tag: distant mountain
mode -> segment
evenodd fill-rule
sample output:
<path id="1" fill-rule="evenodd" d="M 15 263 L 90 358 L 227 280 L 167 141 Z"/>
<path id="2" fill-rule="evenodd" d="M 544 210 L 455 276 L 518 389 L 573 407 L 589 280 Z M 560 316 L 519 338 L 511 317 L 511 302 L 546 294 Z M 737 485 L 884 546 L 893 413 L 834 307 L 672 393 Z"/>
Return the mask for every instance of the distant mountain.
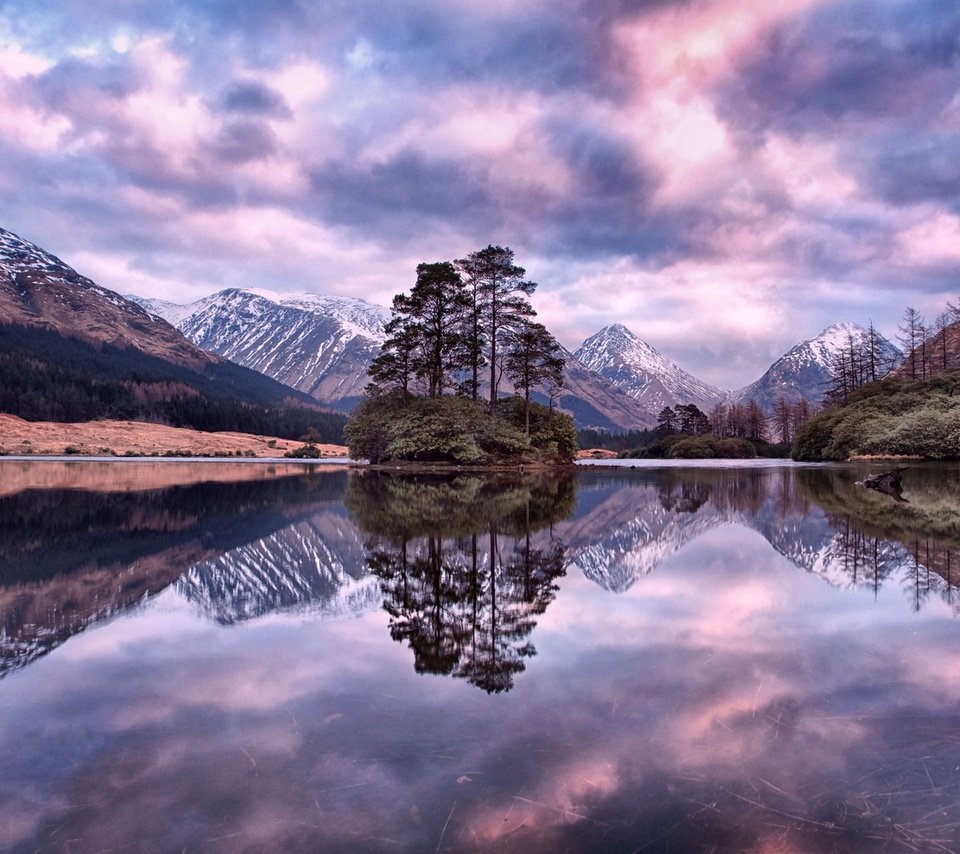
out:
<path id="1" fill-rule="evenodd" d="M 579 429 L 598 429 L 617 432 L 650 428 L 656 425 L 656 413 L 644 403 L 633 398 L 622 389 L 584 364 L 574 353 L 562 348 L 563 355 L 566 360 L 563 374 L 564 384 L 558 403 L 560 407 L 572 415 Z M 546 397 L 533 395 L 542 402 L 546 402 Z"/>
<path id="2" fill-rule="evenodd" d="M 384 326 L 391 316 L 387 308 L 356 299 L 315 294 L 285 295 L 257 289 L 239 290 L 231 288 L 186 306 L 131 296 L 140 306 L 172 323 L 199 347 L 230 359 L 311 395 L 320 402 L 347 412 L 356 403 L 369 380 L 365 372 L 385 339 Z M 572 354 L 564 350 L 567 363 L 559 406 L 572 414 L 579 427 L 589 427 L 617 432 L 654 426 L 655 412 L 588 368 Z"/>
<path id="3" fill-rule="evenodd" d="M 315 401 L 271 379 L 201 350 L 163 319 L 85 277 L 48 252 L 4 229 L 0 233 L 0 410 L 31 420 L 78 421 L 105 418 L 152 420 L 210 430 L 242 430 L 246 432 L 299 436 L 310 426 L 332 421 L 333 416 L 320 413 Z M 339 434 L 341 421 L 330 429 Z"/>
<path id="4" fill-rule="evenodd" d="M 588 368 L 608 380 L 655 413 L 668 406 L 691 403 L 707 411 L 730 393 L 725 390 L 712 386 L 688 373 L 664 357 L 655 349 L 622 324 L 614 324 L 604 328 L 586 340 L 575 352 L 576 357 Z"/>
<path id="5" fill-rule="evenodd" d="M 357 402 L 368 382 L 366 368 L 379 351 L 384 335 L 383 327 L 391 315 L 388 309 L 357 299 L 314 294 L 283 295 L 261 290 L 228 289 L 186 306 L 131 296 L 141 306 L 174 325 L 197 346 L 270 377 L 337 409 L 348 410 Z"/>
<path id="6" fill-rule="evenodd" d="M 772 411 L 776 400 L 781 395 L 791 403 L 803 398 L 815 404 L 821 403 L 833 379 L 832 366 L 840 353 L 850 347 L 851 341 L 855 347 L 865 345 L 869 335 L 868 329 L 854 323 L 845 322 L 832 325 L 813 338 L 799 343 L 774 362 L 768 370 L 755 382 L 734 392 L 729 399 L 729 403 L 744 403 L 753 399 L 767 412 Z M 895 345 L 877 334 L 880 361 L 888 365 L 899 364 L 904 356 Z"/>

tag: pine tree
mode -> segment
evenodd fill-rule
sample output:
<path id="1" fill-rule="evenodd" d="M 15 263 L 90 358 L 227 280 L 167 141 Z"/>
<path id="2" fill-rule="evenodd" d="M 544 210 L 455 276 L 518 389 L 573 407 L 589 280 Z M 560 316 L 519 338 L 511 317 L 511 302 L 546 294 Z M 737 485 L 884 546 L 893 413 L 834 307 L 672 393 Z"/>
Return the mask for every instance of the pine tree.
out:
<path id="1" fill-rule="evenodd" d="M 792 432 L 791 429 L 793 421 L 793 408 L 790 402 L 782 394 L 777 396 L 774 405 L 773 416 L 774 422 L 779 433 L 780 441 L 785 443 L 791 441 Z"/>
<path id="2" fill-rule="evenodd" d="M 512 331 L 506 339 L 508 349 L 506 357 L 506 367 L 507 375 L 524 398 L 525 410 L 525 429 L 528 439 L 530 435 L 530 392 L 533 387 L 543 382 L 554 388 L 560 388 L 563 383 L 563 370 L 565 363 L 560 346 L 544 326 L 525 318 L 516 330 Z"/>
<path id="3" fill-rule="evenodd" d="M 417 281 L 408 296 L 400 295 L 394 299 L 394 311 L 405 316 L 416 339 L 416 344 L 412 359 L 413 372 L 417 377 L 426 380 L 428 398 L 441 397 L 445 388 L 452 384 L 451 377 L 454 372 L 464 369 L 469 365 L 467 343 L 461 329 L 461 322 L 470 303 L 459 274 L 449 261 L 417 265 Z"/>
<path id="4" fill-rule="evenodd" d="M 414 366 L 415 354 L 419 338 L 416 328 L 406 316 L 397 313 L 387 324 L 385 330 L 387 337 L 381 347 L 381 352 L 372 362 L 368 368 L 368 374 L 372 379 L 367 388 L 368 393 L 377 394 L 393 389 L 399 389 L 406 395 L 411 393 L 410 384 L 414 376 Z M 394 298 L 395 307 L 398 298 Z"/>
<path id="5" fill-rule="evenodd" d="M 668 406 L 662 409 L 658 415 L 657 420 L 657 430 L 663 434 L 668 435 L 674 431 L 677 420 L 677 413 Z"/>
<path id="6" fill-rule="evenodd" d="M 514 264 L 514 252 L 508 248 L 491 245 L 455 262 L 463 275 L 473 302 L 473 309 L 469 317 L 467 335 L 472 362 L 471 366 L 472 378 L 470 385 L 475 398 L 479 381 L 480 355 L 483 351 L 490 369 L 490 413 L 496 415 L 497 390 L 502 369 L 499 350 L 504 343 L 505 336 L 519 328 L 520 323 L 536 315 L 527 299 L 537 287 L 536 283 L 525 280 L 526 270 Z"/>
<path id="7" fill-rule="evenodd" d="M 907 363 L 910 373 L 910 379 L 918 379 L 917 349 L 923 333 L 923 320 L 920 314 L 912 307 L 907 307 L 904 313 L 903 322 L 899 328 L 900 333 L 899 340 L 903 345 L 908 354 Z"/>

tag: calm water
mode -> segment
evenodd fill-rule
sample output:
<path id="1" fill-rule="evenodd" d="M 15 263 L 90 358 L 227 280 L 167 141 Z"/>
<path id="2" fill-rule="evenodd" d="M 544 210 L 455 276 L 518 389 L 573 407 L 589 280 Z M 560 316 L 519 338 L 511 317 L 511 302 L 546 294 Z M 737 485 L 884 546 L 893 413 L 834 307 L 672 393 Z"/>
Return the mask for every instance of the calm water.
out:
<path id="1" fill-rule="evenodd" d="M 863 468 L 587 468 L 566 479 L 411 478 L 356 471 L 257 465 L 0 463 L 0 851 L 846 851 L 960 850 L 960 476 L 957 467 L 913 467 L 905 475 L 903 501 L 856 486 Z"/>

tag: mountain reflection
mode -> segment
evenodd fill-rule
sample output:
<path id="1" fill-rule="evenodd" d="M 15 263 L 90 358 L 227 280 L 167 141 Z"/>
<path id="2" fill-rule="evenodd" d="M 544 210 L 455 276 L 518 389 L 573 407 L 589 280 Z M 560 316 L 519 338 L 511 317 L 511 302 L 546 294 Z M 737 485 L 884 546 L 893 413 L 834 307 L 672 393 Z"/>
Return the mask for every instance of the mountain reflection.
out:
<path id="1" fill-rule="evenodd" d="M 416 672 L 442 674 L 464 679 L 489 693 L 509 692 L 515 676 L 525 669 L 525 660 L 537 654 L 529 636 L 558 591 L 556 580 L 566 572 L 563 544 L 548 537 L 543 545 L 532 545 L 532 535 L 573 513 L 575 496 L 572 478 L 491 479 L 477 476 L 459 477 L 453 480 L 372 473 L 350 480 L 345 501 L 359 526 L 369 534 L 367 564 L 380 581 L 392 638 L 412 648 Z"/>
<path id="2" fill-rule="evenodd" d="M 867 469 L 855 467 L 736 469 L 587 469 L 565 476 L 418 476 L 240 467 L 218 466 L 209 482 L 201 469 L 189 469 L 189 483 L 171 484 L 175 469 L 139 471 L 134 464 L 52 472 L 80 489 L 47 488 L 43 465 L 4 478 L 0 498 L 0 677 L 42 656 L 87 627 L 139 607 L 165 590 L 211 621 L 226 626 L 280 612 L 307 612 L 316 616 L 358 615 L 386 608 L 392 637 L 412 649 L 416 671 L 449 674 L 493 693 L 507 691 L 534 652 L 533 629 L 557 594 L 557 580 L 572 568 L 612 593 L 624 593 L 698 538 L 724 525 L 755 530 L 793 565 L 837 587 L 870 591 L 895 590 L 915 612 L 939 600 L 960 615 L 960 479 L 955 466 L 911 466 L 903 477 L 903 503 L 857 485 Z M 117 483 L 103 482 L 111 470 L 119 473 Z"/>
<path id="3" fill-rule="evenodd" d="M 68 489 L 26 489 L 0 498 L 0 677 L 39 658 L 89 626 L 131 610 L 176 584 L 188 587 L 190 578 L 207 578 L 209 599 L 219 604 L 225 614 L 249 608 L 237 579 L 243 579 L 240 559 L 232 568 L 224 565 L 226 555 L 245 556 L 244 547 L 338 507 L 347 476 L 345 471 L 276 476 L 266 467 L 257 480 L 250 477 L 251 466 L 235 470 L 243 480 L 209 481 L 137 491 L 103 491 Z M 280 560 L 280 585 L 287 585 L 288 569 Z M 298 602 L 318 593 L 301 588 Z M 226 478 L 229 465 L 221 465 L 216 478 Z M 207 568 L 216 564 L 222 572 L 217 576 Z M 134 464 L 122 464 L 125 477 Z"/>
<path id="4" fill-rule="evenodd" d="M 625 471 L 592 471 L 581 476 L 581 512 L 556 530 L 568 546 L 568 562 L 610 592 L 624 592 L 693 540 L 718 527 L 735 524 L 755 530 L 795 566 L 819 576 L 833 586 L 881 589 L 886 583 L 900 587 L 917 611 L 934 595 L 941 598 L 960 614 L 960 482 L 954 472 L 943 467 L 914 466 L 904 476 L 904 503 L 858 485 L 865 471 L 861 466 L 819 468 L 743 469 L 672 469 Z"/>

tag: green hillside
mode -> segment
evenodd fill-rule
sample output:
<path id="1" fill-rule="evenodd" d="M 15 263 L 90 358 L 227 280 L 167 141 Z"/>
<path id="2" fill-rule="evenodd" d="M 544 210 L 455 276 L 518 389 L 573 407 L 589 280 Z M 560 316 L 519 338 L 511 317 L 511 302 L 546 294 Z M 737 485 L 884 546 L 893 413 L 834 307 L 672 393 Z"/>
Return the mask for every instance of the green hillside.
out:
<path id="1" fill-rule="evenodd" d="M 844 460 L 856 455 L 913 456 L 931 460 L 960 458 L 960 370 L 947 370 L 923 382 L 894 377 L 866 385 L 851 394 L 844 405 L 829 408 L 806 423 L 799 431 L 792 449 L 792 458 L 805 461 Z"/>

